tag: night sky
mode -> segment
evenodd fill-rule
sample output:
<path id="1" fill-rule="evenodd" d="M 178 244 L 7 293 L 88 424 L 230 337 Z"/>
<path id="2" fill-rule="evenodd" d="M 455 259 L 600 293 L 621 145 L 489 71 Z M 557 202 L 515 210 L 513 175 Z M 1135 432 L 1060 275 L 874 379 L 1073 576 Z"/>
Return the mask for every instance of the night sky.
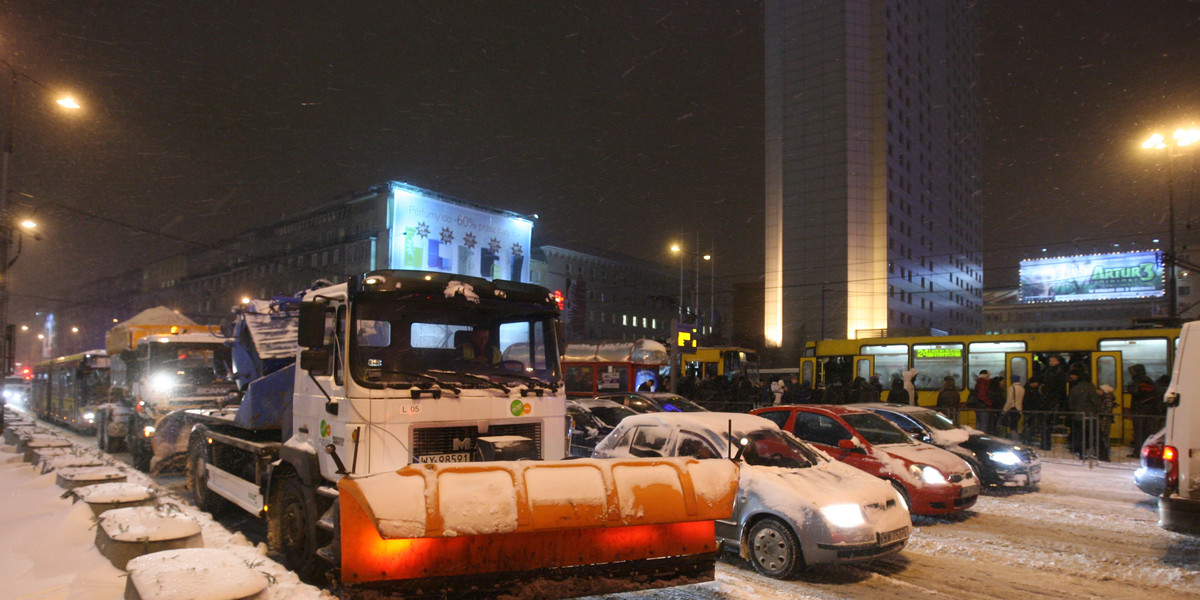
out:
<path id="1" fill-rule="evenodd" d="M 309 1 L 159 2 L 0 0 L 0 55 L 20 72 L 9 207 L 17 218 L 35 210 L 44 239 L 27 243 L 11 274 L 15 322 L 33 308 L 51 308 L 72 286 L 201 246 L 387 180 L 405 181 L 449 196 L 538 216 L 534 243 L 579 244 L 672 264 L 667 247 L 681 230 L 715 246 L 717 275 L 736 282 L 761 276 L 763 217 L 763 10 L 761 2 L 313 2 Z M 1079 249 L 1165 237 L 1166 170 L 1136 147 L 1152 127 L 1200 117 L 1200 2 L 1061 2 L 991 0 L 981 3 L 981 87 L 984 104 L 985 285 L 1015 285 L 1015 262 L 1049 245 Z M 62 115 L 43 86 L 72 92 L 86 110 Z M 1177 164 L 1176 206 L 1181 224 L 1188 213 L 1188 189 Z"/>

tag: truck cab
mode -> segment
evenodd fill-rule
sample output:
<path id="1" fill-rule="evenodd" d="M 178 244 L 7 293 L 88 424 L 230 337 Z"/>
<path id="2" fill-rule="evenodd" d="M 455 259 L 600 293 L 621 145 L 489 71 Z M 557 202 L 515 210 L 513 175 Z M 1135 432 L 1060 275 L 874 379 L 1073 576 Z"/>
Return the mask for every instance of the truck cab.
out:
<path id="1" fill-rule="evenodd" d="M 1168 408 L 1163 454 L 1165 489 L 1159 500 L 1160 525 L 1168 530 L 1200 534 L 1200 321 L 1184 324 L 1180 333 L 1171 382 L 1163 398 Z"/>

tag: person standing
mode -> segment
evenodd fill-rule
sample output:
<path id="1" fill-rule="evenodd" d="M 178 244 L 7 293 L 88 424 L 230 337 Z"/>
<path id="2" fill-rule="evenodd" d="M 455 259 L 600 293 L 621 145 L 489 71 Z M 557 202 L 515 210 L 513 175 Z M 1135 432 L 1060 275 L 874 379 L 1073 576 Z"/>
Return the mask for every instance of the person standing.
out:
<path id="1" fill-rule="evenodd" d="M 1158 386 L 1147 374 L 1143 364 L 1133 364 L 1128 369 L 1130 376 L 1130 382 L 1127 387 L 1127 392 L 1131 395 L 1130 410 L 1134 435 L 1131 448 L 1130 457 L 1138 457 L 1145 439 L 1154 433 L 1154 417 L 1157 413 L 1155 405 L 1159 399 Z"/>
<path id="2" fill-rule="evenodd" d="M 1052 446 L 1051 433 L 1047 416 L 1046 401 L 1042 391 L 1041 375 L 1034 375 L 1025 387 L 1024 407 L 1023 411 L 1025 422 L 1022 439 L 1026 444 L 1035 444 L 1043 450 L 1050 450 Z"/>
<path id="3" fill-rule="evenodd" d="M 781 378 L 777 377 L 773 379 L 770 385 L 770 390 L 774 399 L 773 404 L 777 406 L 782 404 L 783 396 L 785 392 L 785 386 Z"/>
<path id="4" fill-rule="evenodd" d="M 908 396 L 910 406 L 911 405 L 917 405 L 917 395 L 914 382 L 915 378 L 920 372 L 915 369 L 909 369 L 902 372 L 903 381 L 903 385 Z"/>
<path id="5" fill-rule="evenodd" d="M 949 418 L 957 425 L 959 424 L 959 406 L 961 401 L 960 394 L 953 376 L 946 375 L 943 379 L 941 388 L 937 397 L 937 410 Z"/>
<path id="6" fill-rule="evenodd" d="M 1068 399 L 1071 418 L 1070 438 L 1072 451 L 1081 459 L 1089 457 L 1096 446 L 1094 427 L 1098 425 L 1097 420 L 1100 410 L 1100 394 L 1082 367 L 1078 365 L 1073 367 L 1068 374 L 1068 381 L 1070 386 Z"/>
<path id="7" fill-rule="evenodd" d="M 906 390 L 900 377 L 893 376 L 887 401 L 890 403 L 905 404 L 910 404 L 907 390 Z"/>
<path id="8" fill-rule="evenodd" d="M 1046 403 L 1045 410 L 1053 412 L 1067 410 L 1066 400 L 1067 396 L 1067 372 L 1062 358 L 1057 355 L 1051 355 L 1048 359 L 1048 363 L 1041 375 L 1041 391 Z"/>
<path id="9" fill-rule="evenodd" d="M 1111 385 L 1105 384 L 1098 387 L 1100 395 L 1098 434 L 1097 444 L 1098 450 L 1098 459 L 1106 462 L 1110 461 L 1111 428 L 1114 420 L 1113 411 L 1116 404 L 1114 389 Z"/>
<path id="10" fill-rule="evenodd" d="M 1007 389 L 1006 400 L 1002 408 L 1001 416 L 1005 436 L 1016 440 L 1018 435 L 1024 409 L 1024 400 L 1027 393 L 1019 375 L 1012 375 L 1010 384 Z"/>
<path id="11" fill-rule="evenodd" d="M 990 411 L 992 407 L 990 390 L 991 384 L 990 373 L 984 368 L 978 374 L 974 387 L 968 396 L 966 407 L 975 411 L 976 428 L 986 433 L 990 431 Z"/>

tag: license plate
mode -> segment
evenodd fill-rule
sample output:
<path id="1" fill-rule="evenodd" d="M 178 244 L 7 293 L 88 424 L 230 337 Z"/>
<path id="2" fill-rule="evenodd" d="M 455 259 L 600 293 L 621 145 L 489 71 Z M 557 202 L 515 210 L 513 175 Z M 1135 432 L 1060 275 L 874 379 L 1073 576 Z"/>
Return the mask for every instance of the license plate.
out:
<path id="1" fill-rule="evenodd" d="M 470 462 L 470 453 L 446 453 L 448 454 L 425 455 L 418 457 L 418 462 L 423 463 L 445 463 Z"/>
<path id="2" fill-rule="evenodd" d="M 974 496 L 978 494 L 979 489 L 977 485 L 963 486 L 960 491 L 960 497 L 967 497 Z"/>
<path id="3" fill-rule="evenodd" d="M 902 528 L 878 534 L 878 541 L 882 546 L 906 539 L 909 535 L 910 527 L 902 527 Z"/>

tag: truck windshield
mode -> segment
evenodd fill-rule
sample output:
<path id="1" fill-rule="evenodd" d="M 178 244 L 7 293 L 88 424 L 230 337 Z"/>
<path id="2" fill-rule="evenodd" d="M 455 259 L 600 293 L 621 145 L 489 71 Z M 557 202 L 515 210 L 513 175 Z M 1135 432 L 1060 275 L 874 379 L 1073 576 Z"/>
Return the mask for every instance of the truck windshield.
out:
<path id="1" fill-rule="evenodd" d="M 173 375 L 177 383 L 186 384 L 207 384 L 228 379 L 231 350 L 222 343 L 185 343 L 169 342 L 153 344 L 150 350 L 150 367 L 152 372 L 167 372 Z"/>
<path id="2" fill-rule="evenodd" d="M 547 311 L 530 312 L 514 306 L 479 304 L 464 305 L 458 302 L 432 303 L 425 297 L 419 302 L 365 299 L 355 304 L 349 354 L 352 377 L 366 387 L 406 387 L 435 381 L 461 388 L 519 384 L 546 385 L 559 383 L 560 375 L 553 314 Z"/>

